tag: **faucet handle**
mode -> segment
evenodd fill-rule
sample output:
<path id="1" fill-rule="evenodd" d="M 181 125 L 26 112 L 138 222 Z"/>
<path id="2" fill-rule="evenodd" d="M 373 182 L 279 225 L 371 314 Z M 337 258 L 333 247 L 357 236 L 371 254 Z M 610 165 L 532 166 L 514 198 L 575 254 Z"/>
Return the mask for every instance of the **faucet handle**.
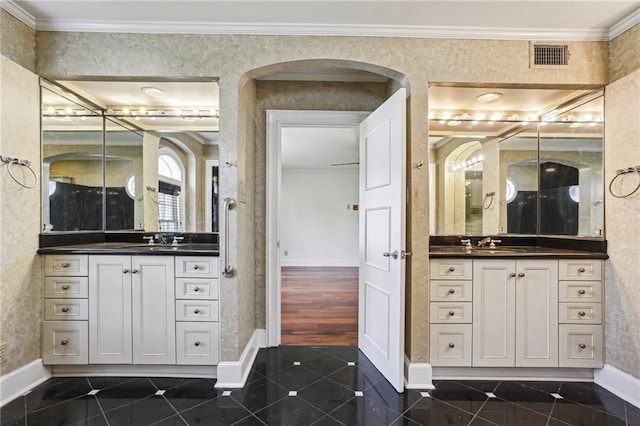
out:
<path id="1" fill-rule="evenodd" d="M 143 240 L 149 240 L 148 245 L 154 245 L 154 237 L 152 236 L 143 236 Z"/>
<path id="2" fill-rule="evenodd" d="M 461 244 L 464 245 L 467 249 L 471 249 L 472 248 L 471 239 L 461 239 Z"/>
<path id="3" fill-rule="evenodd" d="M 177 246 L 179 241 L 184 240 L 184 237 L 173 236 L 172 244 L 173 246 Z"/>
<path id="4" fill-rule="evenodd" d="M 489 248 L 496 248 L 496 244 L 494 243 L 502 243 L 502 240 L 495 239 L 491 239 Z"/>

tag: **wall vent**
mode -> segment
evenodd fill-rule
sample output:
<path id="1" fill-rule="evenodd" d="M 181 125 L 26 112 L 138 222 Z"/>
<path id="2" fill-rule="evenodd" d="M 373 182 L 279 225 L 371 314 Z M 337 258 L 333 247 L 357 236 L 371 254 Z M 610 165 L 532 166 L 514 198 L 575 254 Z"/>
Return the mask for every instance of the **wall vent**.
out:
<path id="1" fill-rule="evenodd" d="M 530 45 L 530 68 L 564 69 L 569 67 L 569 49 L 568 45 L 558 45 L 542 43 L 536 43 L 532 42 Z"/>

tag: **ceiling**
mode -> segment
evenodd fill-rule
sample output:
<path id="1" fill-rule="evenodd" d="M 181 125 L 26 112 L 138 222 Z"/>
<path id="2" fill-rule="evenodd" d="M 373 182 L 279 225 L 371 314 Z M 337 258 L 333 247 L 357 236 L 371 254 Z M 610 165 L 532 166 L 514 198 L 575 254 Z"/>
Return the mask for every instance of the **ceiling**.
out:
<path id="1" fill-rule="evenodd" d="M 112 0 L 72 1 L 48 0 L 3 0 L 1 6 L 37 30 L 75 31 L 173 33 L 315 35 L 336 35 L 410 37 L 551 40 L 610 40 L 639 21 L 640 1 L 591 1 L 573 0 L 553 1 L 415 0 L 411 1 L 391 0 L 384 1 L 296 0 L 275 1 L 265 0 L 252 1 L 238 0 L 230 1 L 208 0 L 190 1 Z"/>

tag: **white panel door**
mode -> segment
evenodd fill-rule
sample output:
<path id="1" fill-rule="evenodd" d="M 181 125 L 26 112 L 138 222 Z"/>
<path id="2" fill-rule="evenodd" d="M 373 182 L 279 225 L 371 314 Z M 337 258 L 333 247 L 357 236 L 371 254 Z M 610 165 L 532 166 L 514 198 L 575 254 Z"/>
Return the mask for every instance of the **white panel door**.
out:
<path id="1" fill-rule="evenodd" d="M 404 348 L 405 220 L 406 184 L 404 168 L 406 152 L 406 89 L 400 89 L 360 124 L 360 200 L 359 265 L 360 269 L 359 286 L 359 347 L 399 393 L 404 391 Z"/>
<path id="2" fill-rule="evenodd" d="M 120 256 L 107 255 L 103 256 L 89 256 L 89 364 L 130 364 L 132 360 L 131 309 L 131 256 Z"/>
<path id="3" fill-rule="evenodd" d="M 489 260 L 481 259 L 473 261 L 473 366 L 492 367 L 513 367 L 515 363 L 515 286 L 516 277 L 514 260 Z"/>
<path id="4" fill-rule="evenodd" d="M 133 364 L 175 364 L 176 357 L 175 348 L 174 257 L 170 256 L 133 256 L 132 261 L 132 321 L 133 343 Z"/>

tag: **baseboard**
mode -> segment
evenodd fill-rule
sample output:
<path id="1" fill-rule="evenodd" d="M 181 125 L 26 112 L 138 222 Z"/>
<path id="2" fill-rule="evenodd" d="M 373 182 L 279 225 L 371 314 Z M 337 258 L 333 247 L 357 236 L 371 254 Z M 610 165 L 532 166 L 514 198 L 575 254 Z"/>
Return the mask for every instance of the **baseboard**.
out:
<path id="1" fill-rule="evenodd" d="M 14 399 L 22 395 L 29 390 L 48 379 L 51 375 L 49 371 L 43 364 L 42 359 L 38 359 L 18 369 L 0 377 L 0 407 Z"/>
<path id="2" fill-rule="evenodd" d="M 320 259 L 284 259 L 284 257 L 281 261 L 281 266 L 286 267 L 359 267 L 358 259 L 352 260 L 342 260 Z"/>
<path id="3" fill-rule="evenodd" d="M 219 363 L 217 371 L 218 376 L 215 388 L 240 388 L 244 386 L 254 360 L 260 347 L 266 347 L 266 329 L 256 329 L 253 334 L 242 353 L 238 361 L 227 361 Z"/>
<path id="4" fill-rule="evenodd" d="M 434 389 L 432 382 L 432 368 L 430 364 L 426 363 L 412 363 L 405 354 L 404 366 L 405 372 L 405 389 Z"/>
<path id="5" fill-rule="evenodd" d="M 83 377 L 88 376 L 92 377 L 105 376 L 136 377 L 144 376 L 149 377 L 174 377 L 197 378 L 217 378 L 217 369 L 215 365 L 208 366 L 202 365 L 157 365 L 123 364 L 103 365 L 99 364 L 93 365 L 86 365 L 56 365 L 51 367 L 51 372 L 53 377 Z"/>
<path id="6" fill-rule="evenodd" d="M 594 377 L 594 382 L 622 399 L 639 408 L 640 408 L 640 379 L 632 376 L 608 364 L 605 364 L 604 368 L 595 370 Z"/>
<path id="7" fill-rule="evenodd" d="M 593 369 L 588 368 L 524 367 L 433 367 L 433 378 L 439 380 L 506 380 L 553 381 L 593 381 Z"/>

